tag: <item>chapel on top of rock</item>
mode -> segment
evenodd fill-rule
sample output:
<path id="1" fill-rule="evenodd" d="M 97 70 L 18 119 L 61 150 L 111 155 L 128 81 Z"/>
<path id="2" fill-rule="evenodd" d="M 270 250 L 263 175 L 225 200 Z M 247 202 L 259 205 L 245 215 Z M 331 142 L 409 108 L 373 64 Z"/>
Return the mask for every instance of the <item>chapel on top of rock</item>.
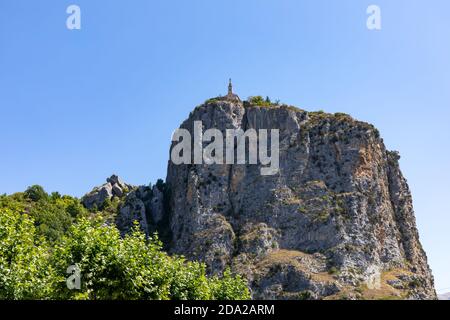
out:
<path id="1" fill-rule="evenodd" d="M 233 100 L 240 101 L 240 100 L 239 96 L 233 93 L 233 88 L 232 81 L 233 80 L 229 79 L 228 92 L 226 96 L 224 98 L 227 100 Z"/>

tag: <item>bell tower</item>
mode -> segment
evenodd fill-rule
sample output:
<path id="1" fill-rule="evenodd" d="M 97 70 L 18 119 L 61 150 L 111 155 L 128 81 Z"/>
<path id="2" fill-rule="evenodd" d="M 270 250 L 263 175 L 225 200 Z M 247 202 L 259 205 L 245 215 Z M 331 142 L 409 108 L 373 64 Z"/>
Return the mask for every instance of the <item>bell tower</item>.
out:
<path id="1" fill-rule="evenodd" d="M 228 96 L 231 97 L 233 96 L 233 90 L 231 78 L 229 79 L 228 92 Z"/>

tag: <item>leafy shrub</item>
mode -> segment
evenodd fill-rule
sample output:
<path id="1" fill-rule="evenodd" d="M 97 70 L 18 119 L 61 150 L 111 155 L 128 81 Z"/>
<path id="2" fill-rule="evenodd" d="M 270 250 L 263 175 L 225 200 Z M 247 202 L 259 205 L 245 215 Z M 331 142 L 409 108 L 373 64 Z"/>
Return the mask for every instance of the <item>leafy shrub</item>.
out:
<path id="1" fill-rule="evenodd" d="M 226 269 L 224 273 L 222 278 L 214 277 L 212 280 L 212 297 L 217 300 L 226 300 L 245 299 L 249 299 L 250 295 L 244 279 L 240 276 L 233 277 L 231 273 L 230 269 Z"/>
<path id="2" fill-rule="evenodd" d="M 271 106 L 272 104 L 272 103 L 269 97 L 265 97 L 267 98 L 265 99 L 261 96 L 254 96 L 248 98 L 248 102 L 252 105 L 261 106 Z"/>
<path id="3" fill-rule="evenodd" d="M 312 299 L 312 295 L 310 291 L 303 291 L 298 294 L 298 300 L 310 300 Z"/>
<path id="4" fill-rule="evenodd" d="M 67 211 L 65 207 L 61 204 L 57 204 L 46 201 L 41 200 L 29 208 L 29 214 L 33 219 L 36 226 L 36 230 L 38 234 L 44 236 L 48 240 L 53 242 L 60 240 L 63 235 L 67 232 L 73 221 L 71 215 Z"/>
<path id="5" fill-rule="evenodd" d="M 24 193 L 26 197 L 35 202 L 42 200 L 46 200 L 50 197 L 49 196 L 42 187 L 38 185 L 34 185 L 34 186 L 29 187 Z"/>
<path id="6" fill-rule="evenodd" d="M 0 299 L 43 299 L 50 296 L 54 278 L 52 269 L 48 261 L 50 253 L 46 244 L 43 239 L 37 236 L 33 220 L 26 214 L 22 214 L 13 211 L 8 208 L 0 208 Z"/>
<path id="7" fill-rule="evenodd" d="M 183 257 L 169 256 L 161 250 L 162 246 L 156 235 L 149 239 L 142 233 L 137 224 L 132 232 L 122 239 L 117 229 L 112 226 L 93 226 L 90 221 L 83 219 L 73 227 L 69 235 L 56 249 L 54 260 L 55 264 L 55 269 L 60 271 L 60 280 L 64 282 L 66 266 L 75 264 L 79 267 L 82 275 L 82 287 L 80 292 L 68 290 L 62 283 L 58 287 L 58 295 L 68 299 L 184 299 L 242 299 L 250 297 L 245 281 L 238 277 L 234 277 L 227 273 L 221 278 L 207 278 L 204 264 L 196 262 L 188 262 Z"/>
<path id="8" fill-rule="evenodd" d="M 339 273 L 339 271 L 336 267 L 332 266 L 334 267 L 329 268 L 328 272 L 330 275 L 334 275 Z"/>
<path id="9" fill-rule="evenodd" d="M 137 223 L 131 233 L 122 238 L 117 228 L 113 225 L 107 225 L 103 217 L 89 218 L 83 217 L 84 210 L 78 207 L 77 199 L 69 197 L 54 197 L 54 201 L 41 199 L 30 207 L 23 195 L 18 194 L 13 197 L 0 196 L 0 299 L 237 299 L 248 299 L 250 295 L 245 280 L 238 276 L 233 276 L 228 269 L 222 277 L 207 277 L 204 263 L 186 261 L 183 257 L 171 256 L 162 251 L 162 244 L 156 235 L 149 239 L 140 230 Z M 81 290 L 69 290 L 66 285 L 67 267 L 77 265 L 81 272 Z M 76 222 L 72 224 L 70 211 L 75 212 Z M 23 214 L 24 207 L 30 210 L 30 214 Z M 37 224 L 33 217 L 39 220 Z"/>

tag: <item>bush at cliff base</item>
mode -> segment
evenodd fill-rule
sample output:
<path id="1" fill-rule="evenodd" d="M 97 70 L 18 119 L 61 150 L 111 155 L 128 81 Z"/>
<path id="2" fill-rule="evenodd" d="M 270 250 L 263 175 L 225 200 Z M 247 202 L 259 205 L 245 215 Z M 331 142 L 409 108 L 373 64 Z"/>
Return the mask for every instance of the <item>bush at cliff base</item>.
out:
<path id="1" fill-rule="evenodd" d="M 250 297 L 246 282 L 239 276 L 233 276 L 228 269 L 222 277 L 207 277 L 204 263 L 186 261 L 183 257 L 171 256 L 162 251 L 162 245 L 157 236 L 148 238 L 137 227 L 128 235 L 122 238 L 115 226 L 108 225 L 101 219 L 79 218 L 58 241 L 50 242 L 37 232 L 33 218 L 17 209 L 0 205 L 0 299 L 218 299 L 222 300 L 246 299 Z M 69 290 L 66 283 L 69 276 L 66 269 L 70 266 L 76 266 L 81 274 L 79 290 Z"/>

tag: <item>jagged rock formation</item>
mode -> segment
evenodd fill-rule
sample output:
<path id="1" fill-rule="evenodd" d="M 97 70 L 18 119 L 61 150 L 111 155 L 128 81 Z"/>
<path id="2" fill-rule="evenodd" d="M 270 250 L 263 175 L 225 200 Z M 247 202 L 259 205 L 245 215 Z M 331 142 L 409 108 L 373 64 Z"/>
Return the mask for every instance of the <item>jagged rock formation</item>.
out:
<path id="1" fill-rule="evenodd" d="M 82 198 L 82 202 L 85 207 L 89 209 L 99 208 L 104 205 L 105 201 L 110 200 L 114 197 L 120 198 L 132 188 L 132 186 L 125 183 L 116 175 L 113 175 L 109 178 L 108 178 L 106 183 L 99 187 L 95 187 L 91 192 L 87 194 Z"/>
<path id="2" fill-rule="evenodd" d="M 205 261 L 211 273 L 221 273 L 227 265 L 248 276 L 255 298 L 379 298 L 390 297 L 423 299 L 436 298 L 432 277 L 425 254 L 420 244 L 408 186 L 399 169 L 397 153 L 387 151 L 377 130 L 369 124 L 357 121 L 344 114 L 311 113 L 288 106 L 273 105 L 262 107 L 227 99 L 215 99 L 196 108 L 180 127 L 193 131 L 193 121 L 202 121 L 205 129 L 280 129 L 280 174 L 262 177 L 259 165 L 179 165 L 169 164 L 167 182 L 170 191 L 170 225 L 172 236 L 171 250 L 194 259 Z"/>
<path id="3" fill-rule="evenodd" d="M 223 97 L 210 100 L 193 111 L 181 127 L 192 132 L 194 121 L 202 120 L 204 129 L 280 129 L 280 169 L 277 175 L 261 176 L 259 165 L 175 165 L 169 162 L 166 184 L 149 187 L 129 187 L 116 222 L 123 232 L 129 230 L 133 220 L 138 220 L 149 233 L 156 230 L 161 234 L 167 249 L 173 253 L 182 254 L 191 259 L 205 261 L 210 273 L 221 273 L 228 266 L 248 278 L 253 298 L 262 299 L 436 299 L 433 278 L 417 233 L 410 191 L 398 165 L 399 153 L 387 151 L 378 132 L 373 126 L 342 114 L 312 113 L 284 105 L 257 106 L 239 99 Z M 100 203 L 102 199 L 118 195 L 113 188 L 115 183 L 107 182 L 112 186 L 104 185 L 82 199 L 87 207 Z"/>
<path id="4" fill-rule="evenodd" d="M 126 234 L 134 225 L 135 220 L 139 223 L 143 231 L 149 234 L 157 231 L 157 229 L 164 229 L 162 226 L 158 227 L 163 219 L 164 205 L 162 186 L 158 185 L 153 186 L 135 186 L 125 183 L 116 175 L 112 175 L 105 184 L 99 187 L 95 187 L 92 191 L 84 196 L 81 200 L 83 204 L 87 209 L 94 210 L 102 210 L 112 201 L 117 200 L 117 215 L 115 218 L 115 222 L 122 234 Z"/>
<path id="5" fill-rule="evenodd" d="M 116 223 L 119 229 L 123 233 L 127 233 L 133 226 L 134 220 L 140 223 L 142 229 L 149 235 L 157 231 L 164 236 L 163 216 L 164 208 L 163 189 L 158 185 L 152 186 L 141 186 L 132 188 L 132 191 L 127 194 L 124 201 L 119 208 L 119 212 Z"/>

